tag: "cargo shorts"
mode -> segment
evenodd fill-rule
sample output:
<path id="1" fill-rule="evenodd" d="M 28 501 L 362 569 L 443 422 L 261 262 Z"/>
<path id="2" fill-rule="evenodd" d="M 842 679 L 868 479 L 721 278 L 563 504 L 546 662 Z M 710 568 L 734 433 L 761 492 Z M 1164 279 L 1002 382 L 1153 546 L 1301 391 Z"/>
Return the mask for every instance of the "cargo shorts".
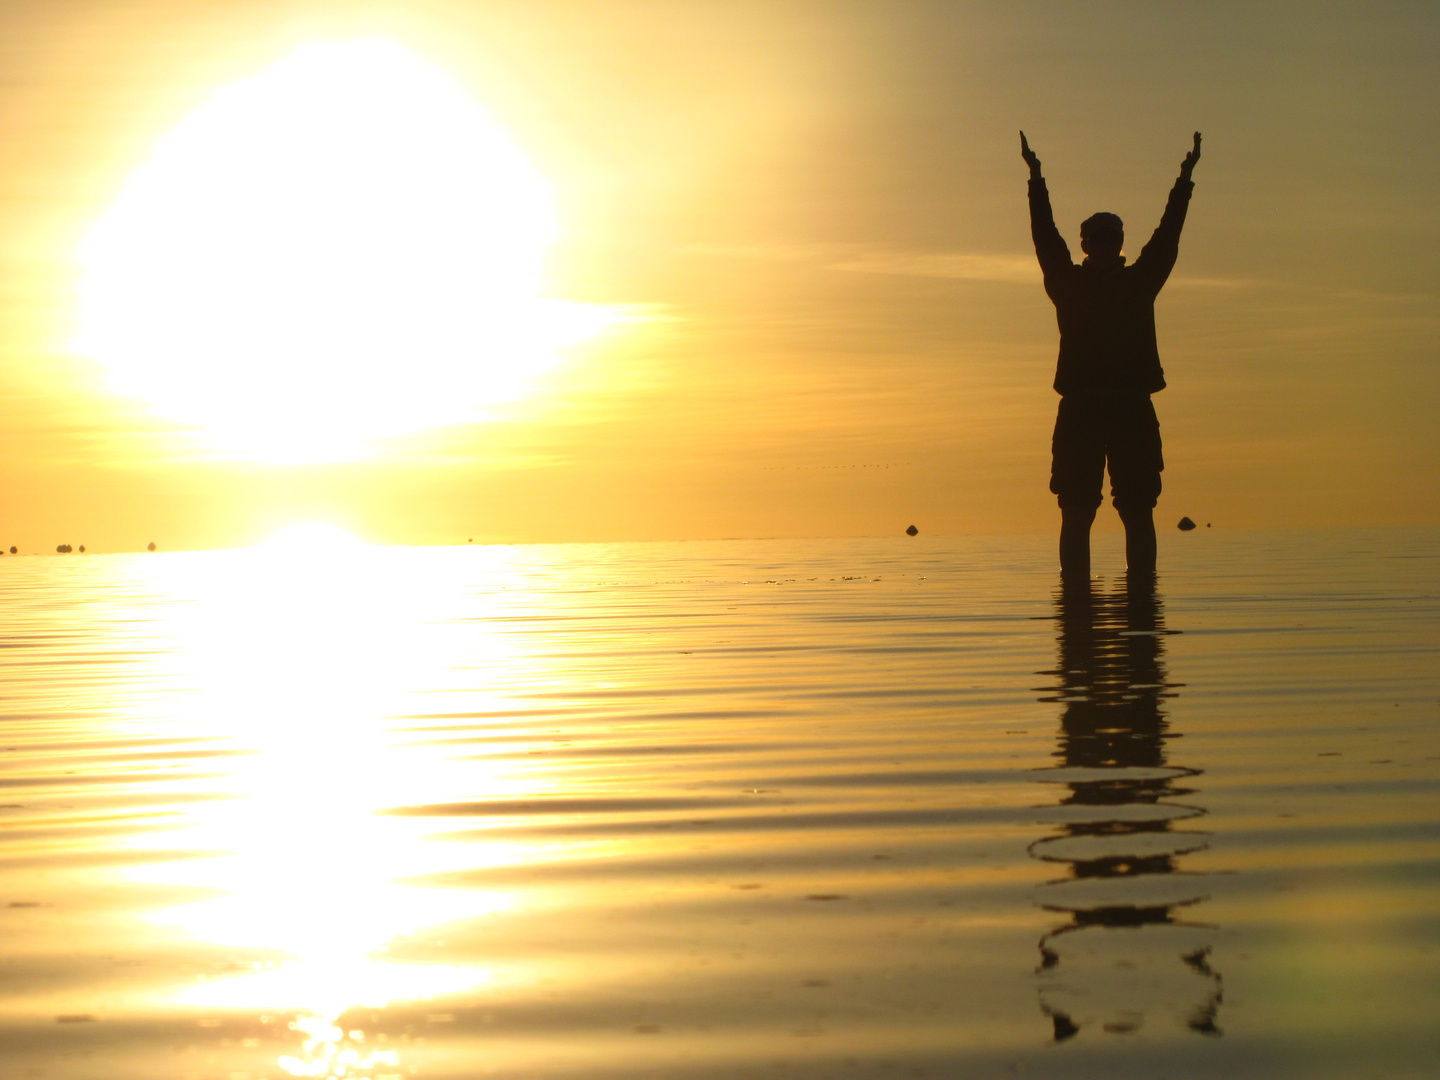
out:
<path id="1" fill-rule="evenodd" d="M 1052 442 L 1051 492 L 1056 495 L 1062 509 L 1095 510 L 1103 500 L 1103 481 L 1107 466 L 1110 472 L 1112 503 L 1118 510 L 1154 508 L 1161 491 L 1161 476 L 1164 466 L 1158 420 L 1149 394 L 1126 392 L 1081 392 L 1061 397 Z"/>

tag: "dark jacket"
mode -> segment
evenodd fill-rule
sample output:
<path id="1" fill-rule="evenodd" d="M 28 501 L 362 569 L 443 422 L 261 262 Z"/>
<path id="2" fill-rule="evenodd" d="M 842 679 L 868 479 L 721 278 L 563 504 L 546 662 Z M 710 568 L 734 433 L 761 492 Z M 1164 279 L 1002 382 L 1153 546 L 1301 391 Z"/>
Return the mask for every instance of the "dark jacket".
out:
<path id="1" fill-rule="evenodd" d="M 1154 393 L 1166 385 L 1158 354 L 1153 304 L 1174 266 L 1193 183 L 1181 177 L 1173 186 L 1160 224 L 1133 264 L 1126 266 L 1123 260 L 1103 269 L 1089 262 L 1076 266 L 1055 224 L 1044 179 L 1031 179 L 1029 185 L 1032 233 L 1047 293 L 1056 306 L 1061 339 L 1054 389 L 1062 395 L 1091 390 Z"/>

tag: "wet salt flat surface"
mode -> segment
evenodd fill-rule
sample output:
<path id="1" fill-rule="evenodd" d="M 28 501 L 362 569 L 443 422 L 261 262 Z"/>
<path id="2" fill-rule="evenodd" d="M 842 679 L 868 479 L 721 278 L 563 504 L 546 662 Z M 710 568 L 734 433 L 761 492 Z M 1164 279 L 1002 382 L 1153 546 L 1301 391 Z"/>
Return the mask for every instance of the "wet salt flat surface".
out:
<path id="1" fill-rule="evenodd" d="M 1431 1077 L 1440 1048 L 1440 533 L 1404 531 L 1226 535 L 1167 536 L 1158 589 L 1126 591 L 1114 542 L 1098 539 L 1094 589 L 1061 597 L 1049 537 L 694 543 L 510 548 L 286 550 L 0 559 L 0 1078 L 545 1077 Z"/>

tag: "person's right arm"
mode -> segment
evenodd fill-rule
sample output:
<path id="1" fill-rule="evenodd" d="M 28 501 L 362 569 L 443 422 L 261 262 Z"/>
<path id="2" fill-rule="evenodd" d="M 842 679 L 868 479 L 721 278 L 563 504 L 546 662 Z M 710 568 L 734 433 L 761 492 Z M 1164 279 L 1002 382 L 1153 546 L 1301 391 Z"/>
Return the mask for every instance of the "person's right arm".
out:
<path id="1" fill-rule="evenodd" d="M 1031 149 L 1022 130 L 1021 135 L 1021 156 L 1030 169 L 1029 195 L 1032 235 L 1038 260 L 1048 285 L 1054 275 L 1070 268 L 1073 264 L 1069 250 L 1055 224 L 1046 185 L 1038 157 Z"/>

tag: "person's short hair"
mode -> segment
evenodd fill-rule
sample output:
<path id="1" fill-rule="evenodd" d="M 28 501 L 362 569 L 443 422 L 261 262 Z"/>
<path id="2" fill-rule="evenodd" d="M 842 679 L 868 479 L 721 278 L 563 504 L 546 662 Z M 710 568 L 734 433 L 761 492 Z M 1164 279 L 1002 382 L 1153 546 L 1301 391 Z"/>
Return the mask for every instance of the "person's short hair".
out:
<path id="1" fill-rule="evenodd" d="M 1080 234 L 1083 239 L 1106 234 L 1123 236 L 1124 232 L 1123 222 L 1118 215 L 1108 212 L 1098 212 L 1083 221 L 1080 227 Z"/>

